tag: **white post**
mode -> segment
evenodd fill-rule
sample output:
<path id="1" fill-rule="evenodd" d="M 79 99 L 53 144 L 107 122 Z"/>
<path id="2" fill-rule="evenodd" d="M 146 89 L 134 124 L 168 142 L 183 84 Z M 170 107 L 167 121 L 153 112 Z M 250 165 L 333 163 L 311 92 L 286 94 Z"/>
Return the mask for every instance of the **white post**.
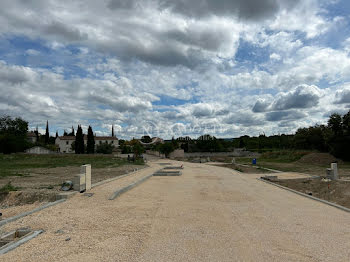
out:
<path id="1" fill-rule="evenodd" d="M 86 185 L 85 174 L 77 174 L 79 175 L 75 175 L 73 179 L 73 189 L 76 191 L 82 192 L 85 191 L 86 188 L 85 187 Z"/>
<path id="2" fill-rule="evenodd" d="M 336 180 L 340 177 L 338 177 L 338 172 L 337 163 L 331 163 L 331 168 L 333 171 L 333 179 Z"/>
<path id="3" fill-rule="evenodd" d="M 85 164 L 87 165 L 82 165 L 81 168 L 81 173 L 84 174 L 85 174 L 85 184 L 86 188 L 85 186 L 86 191 L 91 189 L 91 165 L 89 164 Z"/>

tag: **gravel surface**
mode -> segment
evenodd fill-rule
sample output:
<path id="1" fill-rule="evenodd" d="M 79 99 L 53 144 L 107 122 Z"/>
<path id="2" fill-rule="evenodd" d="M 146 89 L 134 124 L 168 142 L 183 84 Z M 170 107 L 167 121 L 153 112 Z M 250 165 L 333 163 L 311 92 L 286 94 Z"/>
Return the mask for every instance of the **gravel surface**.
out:
<path id="1" fill-rule="evenodd" d="M 183 175 L 178 177 L 154 177 L 114 200 L 107 199 L 116 190 L 133 182 L 162 167 L 156 163 L 151 163 L 150 167 L 139 171 L 132 175 L 95 188 L 91 192 L 95 194 L 90 198 L 79 194 L 65 202 L 19 220 L 3 227 L 7 231 L 20 227 L 30 226 L 34 229 L 45 229 L 44 233 L 13 251 L 0 257 L 0 261 L 350 261 L 350 215 L 340 210 L 295 194 L 257 180 L 261 174 L 240 174 L 231 169 L 200 164 L 184 163 Z"/>

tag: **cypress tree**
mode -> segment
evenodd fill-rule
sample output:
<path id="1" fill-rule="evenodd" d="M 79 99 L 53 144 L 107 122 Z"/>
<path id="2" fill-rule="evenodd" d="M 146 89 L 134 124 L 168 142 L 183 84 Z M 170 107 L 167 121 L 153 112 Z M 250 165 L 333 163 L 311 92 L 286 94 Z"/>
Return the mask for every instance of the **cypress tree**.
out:
<path id="1" fill-rule="evenodd" d="M 83 154 L 84 152 L 84 138 L 81 126 L 79 124 L 78 127 L 75 139 L 75 153 L 78 154 Z"/>
<path id="2" fill-rule="evenodd" d="M 56 131 L 56 139 L 58 136 L 58 131 Z"/>
<path id="3" fill-rule="evenodd" d="M 112 137 L 114 137 L 114 125 L 112 125 Z"/>
<path id="4" fill-rule="evenodd" d="M 79 136 L 80 138 L 80 128 L 78 124 L 77 134 L 76 132 L 75 141 L 75 153 L 78 154 L 80 153 Z"/>
<path id="5" fill-rule="evenodd" d="M 95 143 L 94 136 L 91 126 L 90 125 L 88 129 L 87 142 L 87 153 L 90 154 L 94 154 L 95 147 Z"/>
<path id="6" fill-rule="evenodd" d="M 46 128 L 45 139 L 45 144 L 48 144 L 49 142 L 49 133 L 48 120 L 47 122 Z"/>
<path id="7" fill-rule="evenodd" d="M 39 137 L 38 126 L 36 126 L 36 130 L 34 132 L 36 136 L 36 142 L 39 142 Z"/>
<path id="8" fill-rule="evenodd" d="M 85 152 L 84 137 L 83 131 L 80 125 L 81 134 L 80 139 L 80 150 L 81 154 L 84 154 Z"/>

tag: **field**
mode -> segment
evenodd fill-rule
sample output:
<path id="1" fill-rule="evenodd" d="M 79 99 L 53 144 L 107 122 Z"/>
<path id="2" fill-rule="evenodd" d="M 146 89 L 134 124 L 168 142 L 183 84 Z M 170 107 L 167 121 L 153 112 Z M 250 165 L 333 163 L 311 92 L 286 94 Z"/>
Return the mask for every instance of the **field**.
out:
<path id="1" fill-rule="evenodd" d="M 280 151 L 267 153 L 262 154 L 257 160 L 257 166 L 261 167 L 266 168 L 274 169 L 286 172 L 294 172 L 305 173 L 310 175 L 325 176 L 326 172 L 326 168 L 330 168 L 330 163 L 337 161 L 338 163 L 339 173 L 341 177 L 350 177 L 350 163 L 341 161 L 326 153 L 321 153 L 298 151 Z M 235 158 L 236 162 L 241 164 L 252 165 L 252 158 Z"/>
<path id="2" fill-rule="evenodd" d="M 133 162 L 129 163 L 126 159 L 118 158 L 111 155 L 39 155 L 13 154 L 11 155 L 0 155 L 0 198 L 1 206 L 16 205 L 24 203 L 31 203 L 37 201 L 50 201 L 55 200 L 56 195 L 59 191 L 62 183 L 67 180 L 72 180 L 73 177 L 80 172 L 80 166 L 84 164 L 92 164 L 92 183 L 94 183 L 113 177 L 125 174 L 126 173 L 144 167 L 143 162 Z M 10 194 L 6 194 L 10 191 L 18 191 Z"/>

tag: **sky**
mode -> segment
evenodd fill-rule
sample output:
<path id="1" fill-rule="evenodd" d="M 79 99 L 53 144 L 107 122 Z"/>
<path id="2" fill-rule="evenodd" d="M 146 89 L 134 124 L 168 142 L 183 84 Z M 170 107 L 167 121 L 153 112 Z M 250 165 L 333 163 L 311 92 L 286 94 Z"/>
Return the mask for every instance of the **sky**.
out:
<path id="1" fill-rule="evenodd" d="M 33 130 L 37 125 L 42 133 L 48 120 L 51 134 L 61 134 L 80 124 L 86 134 L 89 124 L 97 135 L 110 135 L 112 124 L 118 138 L 128 139 L 145 135 L 168 138 L 188 135 L 194 138 L 208 133 L 224 139 L 246 135 L 293 133 L 299 128 L 319 124 L 325 124 L 332 113 L 343 114 L 350 110 L 350 2 L 346 0 L 127 0 L 2 0 L 0 12 L 0 114 L 23 118 L 29 122 L 29 129 Z"/>

